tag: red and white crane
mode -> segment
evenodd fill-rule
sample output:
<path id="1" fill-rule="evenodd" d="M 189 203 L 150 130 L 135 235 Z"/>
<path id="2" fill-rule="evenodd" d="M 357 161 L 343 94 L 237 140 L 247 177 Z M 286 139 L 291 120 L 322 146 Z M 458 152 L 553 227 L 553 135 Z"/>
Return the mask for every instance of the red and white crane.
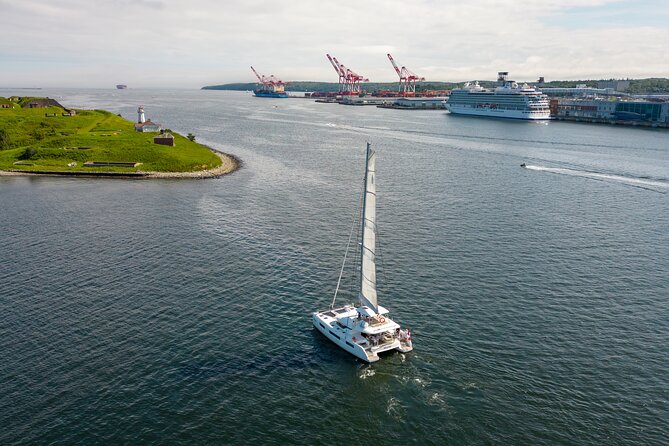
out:
<path id="1" fill-rule="evenodd" d="M 333 66 L 339 77 L 339 82 L 340 94 L 345 95 L 355 95 L 360 94 L 360 86 L 361 82 L 367 82 L 370 80 L 356 73 L 345 66 L 334 57 L 327 54 L 326 56 Z"/>
<path id="2" fill-rule="evenodd" d="M 258 80 L 258 85 L 262 85 L 264 88 L 268 88 L 274 91 L 283 91 L 287 83 L 277 78 L 273 75 L 268 76 L 260 75 L 251 65 L 251 69 L 257 78 Z"/>
<path id="3" fill-rule="evenodd" d="M 268 84 L 268 81 L 264 75 L 260 75 L 254 68 L 255 67 L 251 66 L 251 69 L 257 78 L 258 80 L 258 84 L 264 86 Z"/>
<path id="4" fill-rule="evenodd" d="M 392 64 L 395 70 L 399 77 L 399 86 L 398 91 L 406 96 L 411 96 L 415 95 L 416 83 L 417 82 L 425 81 L 425 78 L 417 76 L 416 74 L 409 70 L 403 65 L 400 69 L 390 53 L 388 53 L 387 56 Z"/>
<path id="5" fill-rule="evenodd" d="M 338 75 L 338 93 L 342 93 L 344 91 L 346 72 L 342 71 L 338 64 L 335 61 L 329 54 L 325 54 L 330 62 L 337 73 Z"/>

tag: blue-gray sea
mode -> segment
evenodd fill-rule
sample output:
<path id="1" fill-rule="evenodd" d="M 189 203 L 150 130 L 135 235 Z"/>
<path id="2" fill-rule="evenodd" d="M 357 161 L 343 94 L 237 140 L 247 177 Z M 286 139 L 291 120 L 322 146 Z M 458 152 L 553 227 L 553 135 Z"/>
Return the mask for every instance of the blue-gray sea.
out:
<path id="1" fill-rule="evenodd" d="M 200 444 L 267 445 L 301 444 L 532 445 L 662 445 L 669 439 L 669 135 L 667 131 L 559 122 L 537 123 L 451 116 L 444 111 L 409 111 L 323 104 L 301 99 L 258 99 L 245 92 L 133 90 L 0 90 L 0 95 L 48 95 L 71 107 L 107 109 L 134 121 L 139 104 L 151 119 L 243 160 L 243 168 L 230 175 L 210 180 L 133 180 L 0 176 L 0 444 Z M 391 353 L 370 366 L 332 345 L 311 327 L 311 312 L 328 307 L 335 288 L 353 217 L 358 210 L 366 141 L 378 152 L 379 300 L 399 323 L 412 328 L 415 350 L 408 354 Z M 354 271 L 345 274 L 340 303 L 355 300 Z"/>

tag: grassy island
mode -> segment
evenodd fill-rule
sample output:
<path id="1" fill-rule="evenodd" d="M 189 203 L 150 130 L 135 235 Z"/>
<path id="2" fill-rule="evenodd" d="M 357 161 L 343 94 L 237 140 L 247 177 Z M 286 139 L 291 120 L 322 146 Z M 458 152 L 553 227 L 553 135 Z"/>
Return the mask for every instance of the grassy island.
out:
<path id="1" fill-rule="evenodd" d="M 174 146 L 156 144 L 153 138 L 161 134 L 154 132 L 139 132 L 135 130 L 134 123 L 112 113 L 102 110 L 70 110 L 62 108 L 57 102 L 43 98 L 0 98 L 0 171 L 19 173 L 47 173 L 80 175 L 84 174 L 103 175 L 126 174 L 136 176 L 216 176 L 234 170 L 237 166 L 236 159 L 216 152 L 174 132 L 169 131 L 174 138 Z M 26 101 L 31 101 L 39 106 L 31 109 Z"/>

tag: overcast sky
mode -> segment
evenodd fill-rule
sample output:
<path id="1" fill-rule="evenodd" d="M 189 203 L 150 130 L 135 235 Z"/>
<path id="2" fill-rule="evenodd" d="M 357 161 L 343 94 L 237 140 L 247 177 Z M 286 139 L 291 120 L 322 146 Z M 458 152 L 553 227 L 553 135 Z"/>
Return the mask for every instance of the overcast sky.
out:
<path id="1" fill-rule="evenodd" d="M 0 87 L 108 87 L 122 82 L 132 87 L 171 87 L 198 88 L 204 85 L 255 81 L 248 65 L 252 65 L 260 72 L 287 80 L 337 81 L 336 74 L 324 55 L 330 53 L 358 73 L 378 82 L 397 80 L 386 54 L 390 51 L 398 63 L 433 81 L 458 81 L 495 78 L 497 70 L 510 71 L 512 79 L 531 80 L 544 75 L 547 80 L 625 77 L 669 77 L 669 0 L 527 0 L 507 1 L 485 0 L 293 0 L 287 1 L 243 0 L 0 0 Z"/>

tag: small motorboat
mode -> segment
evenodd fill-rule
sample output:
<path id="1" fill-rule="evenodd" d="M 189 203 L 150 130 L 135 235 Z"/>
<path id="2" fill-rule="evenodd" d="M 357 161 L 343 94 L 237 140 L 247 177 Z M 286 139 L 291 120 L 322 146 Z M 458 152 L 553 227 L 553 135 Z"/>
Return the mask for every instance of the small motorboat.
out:
<path id="1" fill-rule="evenodd" d="M 523 162 L 520 166 L 520 167 L 525 168 L 526 166 L 525 162 L 524 164 Z"/>

